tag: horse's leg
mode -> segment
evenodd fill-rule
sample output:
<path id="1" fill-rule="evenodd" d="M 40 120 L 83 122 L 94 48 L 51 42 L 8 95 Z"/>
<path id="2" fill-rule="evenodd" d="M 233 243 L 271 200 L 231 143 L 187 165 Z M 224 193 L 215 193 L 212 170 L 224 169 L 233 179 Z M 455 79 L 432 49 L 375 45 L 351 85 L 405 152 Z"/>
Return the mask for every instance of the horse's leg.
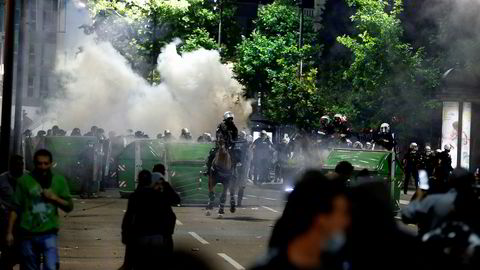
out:
<path id="1" fill-rule="evenodd" d="M 209 173 L 208 179 L 209 201 L 207 206 L 207 210 L 212 210 L 214 205 L 215 197 L 215 187 L 216 185 L 214 177 L 210 174 Z"/>
<path id="2" fill-rule="evenodd" d="M 228 187 L 230 195 L 230 212 L 233 213 L 236 211 L 236 204 L 235 200 L 236 188 L 237 181 L 236 177 L 236 173 L 230 177 L 228 185 L 230 187 Z"/>
<path id="3" fill-rule="evenodd" d="M 222 193 L 220 199 L 219 214 L 219 215 L 223 215 L 224 213 L 224 208 L 226 200 L 226 197 L 228 189 L 228 183 L 224 183 L 228 181 L 226 180 L 224 180 L 223 185 L 222 183 L 223 187 Z"/>

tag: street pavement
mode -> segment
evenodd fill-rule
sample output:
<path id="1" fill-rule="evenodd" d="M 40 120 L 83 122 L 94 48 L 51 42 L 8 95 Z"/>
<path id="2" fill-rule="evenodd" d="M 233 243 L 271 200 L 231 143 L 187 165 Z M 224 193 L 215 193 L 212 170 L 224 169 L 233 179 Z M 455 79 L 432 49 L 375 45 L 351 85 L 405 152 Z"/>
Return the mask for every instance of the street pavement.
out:
<path id="1" fill-rule="evenodd" d="M 236 213 L 232 214 L 228 211 L 228 204 L 223 219 L 218 219 L 216 212 L 207 218 L 203 207 L 174 207 L 178 219 L 174 237 L 175 248 L 189 252 L 204 259 L 214 269 L 247 269 L 265 254 L 271 232 L 276 220 L 281 215 L 285 202 L 285 193 L 280 190 L 265 189 L 249 186 L 245 192 L 244 207 L 238 209 Z M 101 198 L 85 200 L 79 198 L 75 199 L 75 208 L 72 213 L 62 216 L 62 226 L 59 236 L 59 249 L 61 264 L 61 269 L 71 270 L 84 269 L 117 269 L 123 264 L 124 247 L 121 242 L 121 222 L 126 208 L 127 200 L 119 198 L 118 191 L 110 190 L 102 194 Z M 402 225 L 407 230 L 415 233 L 415 227 Z M 408 202 L 410 195 L 402 197 L 403 203 Z"/>
<path id="2" fill-rule="evenodd" d="M 260 256 L 264 254 L 273 225 L 281 213 L 285 202 L 284 194 L 280 191 L 274 190 L 264 190 L 253 187 L 248 187 L 244 201 L 244 207 L 237 209 L 237 213 L 231 214 L 227 209 L 223 219 L 218 219 L 216 211 L 209 217 L 205 216 L 205 211 L 203 207 L 174 207 L 178 219 L 174 237 L 175 248 L 187 251 L 201 257 L 215 269 L 244 269 L 252 265 Z M 75 210 L 67 215 L 62 214 L 62 225 L 59 235 L 59 249 L 61 265 L 61 269 L 73 270 L 80 269 L 117 269 L 123 264 L 124 247 L 121 242 L 121 222 L 126 208 L 127 200 L 119 198 L 118 191 L 111 190 L 102 194 L 101 198 L 86 200 L 75 198 Z"/>

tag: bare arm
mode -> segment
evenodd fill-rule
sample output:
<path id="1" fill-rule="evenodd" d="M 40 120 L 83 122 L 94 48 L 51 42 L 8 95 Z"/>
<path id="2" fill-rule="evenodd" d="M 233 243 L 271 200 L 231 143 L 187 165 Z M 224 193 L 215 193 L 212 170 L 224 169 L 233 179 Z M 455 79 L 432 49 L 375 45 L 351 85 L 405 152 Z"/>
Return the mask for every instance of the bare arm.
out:
<path id="1" fill-rule="evenodd" d="M 12 246 L 14 242 L 14 238 L 13 233 L 14 226 L 17 220 L 18 215 L 17 214 L 15 211 L 10 211 L 8 225 L 7 231 L 6 240 L 8 246 Z"/>

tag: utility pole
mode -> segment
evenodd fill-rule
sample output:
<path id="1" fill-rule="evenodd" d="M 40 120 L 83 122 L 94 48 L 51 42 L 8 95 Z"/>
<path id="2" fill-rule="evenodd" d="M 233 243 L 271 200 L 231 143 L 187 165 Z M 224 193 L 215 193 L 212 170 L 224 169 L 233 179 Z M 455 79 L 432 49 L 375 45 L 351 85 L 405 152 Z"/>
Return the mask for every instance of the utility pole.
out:
<path id="1" fill-rule="evenodd" d="M 13 145 L 13 153 L 17 154 L 21 154 L 22 134 L 22 122 L 23 114 L 22 107 L 23 85 L 23 80 L 24 68 L 23 64 L 24 54 L 27 43 L 26 35 L 28 31 L 27 30 L 27 14 L 28 10 L 26 0 L 20 0 L 20 21 L 18 42 L 17 57 L 17 76 L 15 96 L 14 130 Z"/>
<path id="2" fill-rule="evenodd" d="M 304 13 L 304 9 L 303 0 L 299 0 L 298 4 L 299 6 L 299 37 L 298 46 L 300 50 L 303 46 L 303 27 Z M 303 61 L 304 60 L 300 59 L 299 68 L 299 78 L 301 79 L 303 72 Z"/>
<path id="3" fill-rule="evenodd" d="M 15 0 L 6 0 L 5 17 L 5 30 L 4 53 L 4 72 L 3 83 L 2 104 L 1 127 L 0 152 L 1 159 L 0 162 L 0 171 L 4 172 L 8 170 L 8 166 L 10 153 L 11 118 L 12 96 L 13 67 L 14 55 L 14 32 Z"/>
<path id="4" fill-rule="evenodd" d="M 223 9 L 223 5 L 222 0 L 218 0 L 214 0 L 215 4 L 218 1 L 219 13 L 219 17 L 218 34 L 218 45 L 220 51 L 221 45 L 221 39 L 222 23 Z"/>

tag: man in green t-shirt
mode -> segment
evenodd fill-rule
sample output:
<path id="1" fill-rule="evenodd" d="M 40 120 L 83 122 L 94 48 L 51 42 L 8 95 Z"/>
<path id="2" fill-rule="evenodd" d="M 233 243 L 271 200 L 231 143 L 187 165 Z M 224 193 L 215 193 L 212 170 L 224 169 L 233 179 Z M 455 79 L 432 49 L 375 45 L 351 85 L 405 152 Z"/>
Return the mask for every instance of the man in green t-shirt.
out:
<path id="1" fill-rule="evenodd" d="M 66 180 L 63 176 L 52 173 L 51 169 L 52 165 L 52 154 L 48 151 L 43 149 L 37 151 L 34 156 L 34 162 L 35 168 L 31 173 L 27 173 L 18 179 L 17 186 L 13 198 L 15 209 L 11 211 L 6 239 L 8 244 L 13 244 L 13 227 L 18 218 L 21 255 L 21 268 L 27 270 L 40 270 L 40 256 L 43 256 L 43 270 L 56 270 L 59 262 L 57 248 L 57 233 L 59 229 L 59 224 L 58 207 L 66 212 L 70 212 L 73 208 L 73 203 Z"/>

